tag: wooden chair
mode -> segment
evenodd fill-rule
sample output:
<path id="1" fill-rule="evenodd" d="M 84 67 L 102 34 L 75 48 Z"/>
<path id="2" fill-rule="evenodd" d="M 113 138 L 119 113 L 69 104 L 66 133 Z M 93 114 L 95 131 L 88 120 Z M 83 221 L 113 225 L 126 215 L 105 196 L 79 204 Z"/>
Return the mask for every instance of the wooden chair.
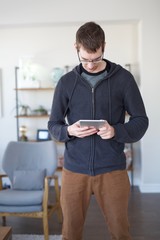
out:
<path id="1" fill-rule="evenodd" d="M 44 239 L 47 240 L 49 239 L 49 234 L 48 219 L 55 211 L 58 216 L 59 222 L 62 222 L 62 214 L 60 204 L 60 193 L 58 181 L 58 177 L 54 174 L 57 168 L 57 155 L 56 146 L 54 141 L 46 141 L 44 142 L 10 142 L 7 147 L 2 161 L 2 167 L 6 174 L 0 175 L 0 215 L 3 219 L 3 225 L 6 225 L 6 216 L 26 217 L 37 218 L 42 218 L 43 221 Z M 56 198 L 53 203 L 49 204 L 49 196 L 50 184 L 53 179 L 56 196 Z M 2 179 L 5 177 L 9 177 L 11 184 L 11 188 L 7 189 L 3 189 Z"/>

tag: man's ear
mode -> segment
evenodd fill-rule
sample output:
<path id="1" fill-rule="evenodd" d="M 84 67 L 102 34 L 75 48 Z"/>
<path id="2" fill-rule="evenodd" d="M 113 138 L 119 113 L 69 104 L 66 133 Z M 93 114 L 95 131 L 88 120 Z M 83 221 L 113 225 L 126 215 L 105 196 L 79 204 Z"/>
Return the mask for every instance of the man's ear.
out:
<path id="1" fill-rule="evenodd" d="M 106 45 L 106 43 L 105 41 L 103 48 L 102 49 L 103 53 L 104 53 Z"/>
<path id="2" fill-rule="evenodd" d="M 74 46 L 77 51 L 78 51 L 78 47 L 77 43 L 74 43 Z"/>

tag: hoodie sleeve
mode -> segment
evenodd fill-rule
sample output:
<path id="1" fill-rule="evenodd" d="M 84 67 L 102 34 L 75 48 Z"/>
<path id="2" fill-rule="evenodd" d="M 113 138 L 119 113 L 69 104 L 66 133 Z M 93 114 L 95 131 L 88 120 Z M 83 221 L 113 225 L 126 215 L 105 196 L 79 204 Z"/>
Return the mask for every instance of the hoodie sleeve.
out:
<path id="1" fill-rule="evenodd" d="M 116 124 L 113 126 L 115 129 L 115 140 L 122 143 L 131 143 L 139 141 L 144 135 L 148 127 L 149 121 L 147 116 L 146 113 L 143 101 L 138 87 L 133 77 L 128 80 L 128 83 L 124 89 L 124 104 L 126 112 L 129 114 L 129 121 L 123 124 L 121 123 Z"/>
<path id="2" fill-rule="evenodd" d="M 69 140 L 70 140 L 70 137 L 68 135 L 67 129 L 68 125 L 66 122 L 65 117 L 65 113 L 67 109 L 69 100 L 67 93 L 64 89 L 62 82 L 62 79 L 60 79 L 57 85 L 54 93 L 52 105 L 50 118 L 48 122 L 48 129 L 52 137 L 59 141 L 65 142 Z"/>

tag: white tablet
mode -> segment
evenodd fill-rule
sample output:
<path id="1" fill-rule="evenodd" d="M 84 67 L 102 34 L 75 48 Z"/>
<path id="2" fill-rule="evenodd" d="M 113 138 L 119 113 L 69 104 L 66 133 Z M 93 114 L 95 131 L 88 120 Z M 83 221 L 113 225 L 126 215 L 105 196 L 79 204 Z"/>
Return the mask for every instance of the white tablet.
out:
<path id="1" fill-rule="evenodd" d="M 98 129 L 101 127 L 103 127 L 106 122 L 105 120 L 80 120 L 80 126 L 82 127 L 86 126 L 90 127 L 94 127 Z"/>

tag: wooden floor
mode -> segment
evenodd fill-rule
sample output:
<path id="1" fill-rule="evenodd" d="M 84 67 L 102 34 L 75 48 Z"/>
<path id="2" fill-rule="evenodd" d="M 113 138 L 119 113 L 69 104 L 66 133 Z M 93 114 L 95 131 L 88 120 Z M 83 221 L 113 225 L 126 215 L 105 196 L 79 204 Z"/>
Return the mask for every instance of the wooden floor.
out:
<path id="1" fill-rule="evenodd" d="M 139 188 L 134 187 L 131 191 L 131 196 L 129 206 L 129 216 L 131 228 L 131 233 L 134 240 L 160 240 L 160 194 L 141 194 L 138 189 Z M 109 238 L 105 223 L 98 206 L 93 195 L 91 202 L 88 212 L 84 229 L 84 240 L 109 240 Z M 21 218 L 7 217 L 7 225 L 12 227 L 13 233 L 18 234 L 43 234 L 42 222 L 38 219 L 31 219 Z M 61 234 L 61 225 L 57 221 L 57 217 L 55 214 L 50 220 L 50 234 Z M 2 224 L 2 220 L 0 218 L 0 224 Z"/>

